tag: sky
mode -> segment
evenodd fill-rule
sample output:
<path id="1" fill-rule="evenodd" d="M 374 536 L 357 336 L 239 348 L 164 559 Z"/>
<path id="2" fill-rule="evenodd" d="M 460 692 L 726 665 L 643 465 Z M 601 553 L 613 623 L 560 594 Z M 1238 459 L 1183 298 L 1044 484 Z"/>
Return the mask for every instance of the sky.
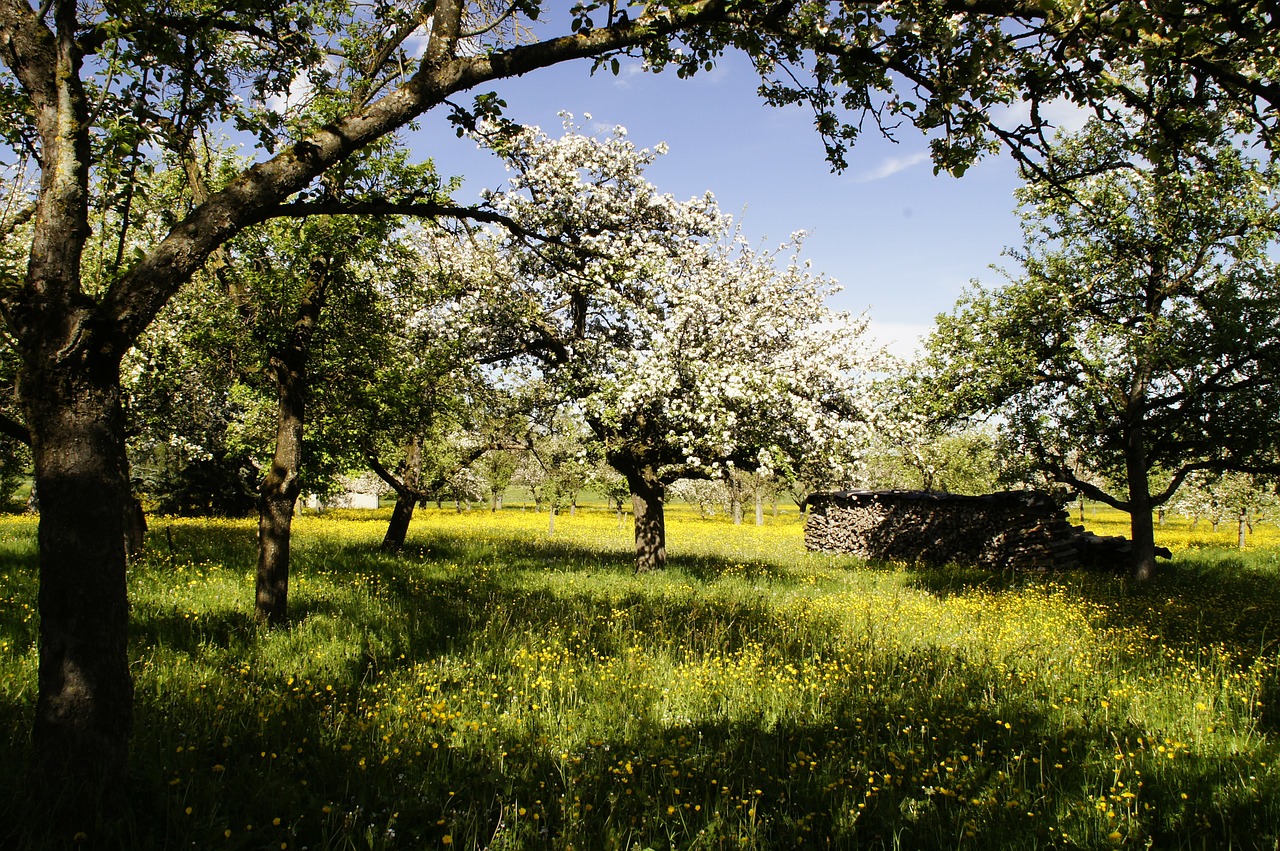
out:
<path id="1" fill-rule="evenodd" d="M 616 125 L 624 126 L 632 142 L 647 149 L 665 141 L 671 150 L 646 172 L 658 189 L 681 200 L 713 191 L 722 209 L 736 217 L 754 243 L 775 247 L 800 229 L 807 232 L 803 256 L 844 287 L 831 306 L 870 317 L 872 333 L 894 352 L 908 357 L 937 314 L 951 310 L 969 280 L 998 285 L 1003 279 L 991 265 L 1009 266 L 1002 252 L 1022 243 L 1013 194 L 1018 182 L 1012 160 L 1006 155 L 984 159 L 959 179 L 933 173 L 925 138 L 911 127 L 902 128 L 896 145 L 868 131 L 849 154 L 847 170 L 833 174 L 809 113 L 798 107 L 768 107 L 757 95 L 758 79 L 747 60 L 731 54 L 712 71 L 681 81 L 673 72 L 645 73 L 636 62 L 615 76 L 602 69 L 592 76 L 590 61 L 560 65 L 475 91 L 495 91 L 507 102 L 506 117 L 523 124 L 536 125 L 552 136 L 561 135 L 560 111 L 592 116 L 588 127 L 608 132 Z M 499 162 L 466 139 L 458 139 L 441 111 L 433 111 L 405 138 L 419 155 L 433 157 L 441 174 L 465 177 L 456 201 L 473 202 L 482 189 L 500 187 L 506 176 Z"/>

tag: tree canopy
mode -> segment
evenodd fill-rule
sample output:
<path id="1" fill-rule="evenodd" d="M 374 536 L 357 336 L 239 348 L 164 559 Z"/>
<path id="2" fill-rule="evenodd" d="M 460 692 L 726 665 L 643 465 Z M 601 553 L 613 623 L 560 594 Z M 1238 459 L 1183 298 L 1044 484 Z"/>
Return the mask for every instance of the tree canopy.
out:
<path id="1" fill-rule="evenodd" d="M 1151 569 L 1151 507 L 1166 503 L 1189 473 L 1199 470 L 1261 472 L 1275 468 L 1280 408 L 1280 272 L 1271 255 L 1279 222 L 1272 198 L 1276 174 L 1223 137 L 1175 150 L 1145 146 L 1137 156 L 1127 131 L 1097 122 L 1075 137 L 1064 139 L 1055 153 L 1060 167 L 1082 176 L 1065 185 L 1033 184 L 1021 192 L 1026 246 L 1012 253 L 1021 266 L 1007 286 L 973 289 L 939 323 L 926 345 L 925 380 L 945 415 L 1000 414 L 1003 429 L 1053 478 L 1131 514 L 1140 575 Z M 1162 470 L 1168 483 L 1152 494 L 1152 476 Z"/>

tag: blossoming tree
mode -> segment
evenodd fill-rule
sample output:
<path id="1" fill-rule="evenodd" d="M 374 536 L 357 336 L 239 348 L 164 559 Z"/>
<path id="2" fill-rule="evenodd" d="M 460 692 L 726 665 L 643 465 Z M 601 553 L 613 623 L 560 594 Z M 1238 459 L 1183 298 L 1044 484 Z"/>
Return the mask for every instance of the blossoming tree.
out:
<path id="1" fill-rule="evenodd" d="M 831 310 L 824 301 L 839 288 L 800 259 L 801 234 L 773 252 L 753 248 L 709 195 L 681 202 L 660 193 L 644 177 L 644 170 L 664 149 L 638 150 L 619 127 L 607 139 L 584 135 L 566 118 L 566 134 L 554 140 L 535 128 L 495 134 L 489 143 L 514 170 L 508 188 L 487 200 L 542 241 L 502 236 L 501 265 L 488 276 L 505 311 L 495 326 L 508 329 L 498 344 L 561 397 L 575 400 L 611 465 L 626 478 L 633 499 L 638 572 L 662 567 L 665 561 L 664 493 L 678 479 L 716 477 L 733 468 L 769 472 L 819 454 L 838 467 L 860 442 L 868 410 L 858 379 L 876 363 L 862 336 L 865 322 Z"/>

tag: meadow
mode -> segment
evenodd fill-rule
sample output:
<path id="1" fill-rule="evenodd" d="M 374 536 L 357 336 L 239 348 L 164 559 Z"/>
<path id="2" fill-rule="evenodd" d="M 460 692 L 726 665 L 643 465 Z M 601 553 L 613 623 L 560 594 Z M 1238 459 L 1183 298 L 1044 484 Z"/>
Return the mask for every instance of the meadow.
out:
<path id="1" fill-rule="evenodd" d="M 675 510 L 669 518 L 670 568 L 659 575 L 632 575 L 630 529 L 602 510 L 557 517 L 553 535 L 544 513 L 421 510 L 399 557 L 378 553 L 386 512 L 306 515 L 296 521 L 291 627 L 269 631 L 251 622 L 255 526 L 250 522 L 152 518 L 147 553 L 130 569 L 131 655 L 136 688 L 131 818 L 88 835 L 51 836 L 23 818 L 23 776 L 36 673 L 35 521 L 0 516 L 0 760 L 0 846 L 261 849 L 711 849 L 1276 848 L 1280 840 L 1280 658 L 1276 639 L 1280 597 L 1280 532 L 1259 526 L 1245 551 L 1234 550 L 1235 531 L 1172 521 L 1157 531 L 1175 559 L 1148 587 L 1099 573 L 1007 574 L 875 564 L 804 552 L 795 514 L 741 527 Z M 1119 517 L 1090 508 L 1085 521 L 1099 533 L 1116 534 Z"/>

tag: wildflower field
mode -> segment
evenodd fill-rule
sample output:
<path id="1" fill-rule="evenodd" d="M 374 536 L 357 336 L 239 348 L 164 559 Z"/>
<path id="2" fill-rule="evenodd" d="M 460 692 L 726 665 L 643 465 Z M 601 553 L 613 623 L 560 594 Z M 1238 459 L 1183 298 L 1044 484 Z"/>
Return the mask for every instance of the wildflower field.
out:
<path id="1" fill-rule="evenodd" d="M 147 553 L 130 571 L 132 665 L 136 683 L 132 818 L 94 834 L 53 839 L 85 847 L 258 849 L 1039 848 L 1275 849 L 1280 841 L 1280 536 L 1273 526 L 1256 528 L 1245 551 L 1234 550 L 1235 527 L 1215 533 L 1172 521 L 1157 532 L 1175 559 L 1149 587 L 1098 574 L 1019 575 L 876 564 L 804 552 L 795 514 L 743 527 L 673 511 L 669 519 L 670 568 L 660 575 L 631 574 L 631 530 L 603 511 L 558 517 L 551 535 L 545 513 L 421 511 L 400 557 L 378 553 L 386 513 L 306 515 L 295 523 L 292 627 L 268 631 L 251 622 L 256 529 L 251 522 L 152 519 Z M 0 526 L 0 843 L 6 849 L 56 844 L 23 818 L 23 776 L 36 676 L 35 520 L 3 516 Z M 1115 534 L 1119 517 L 1089 509 L 1085 521 L 1100 533 Z"/>

